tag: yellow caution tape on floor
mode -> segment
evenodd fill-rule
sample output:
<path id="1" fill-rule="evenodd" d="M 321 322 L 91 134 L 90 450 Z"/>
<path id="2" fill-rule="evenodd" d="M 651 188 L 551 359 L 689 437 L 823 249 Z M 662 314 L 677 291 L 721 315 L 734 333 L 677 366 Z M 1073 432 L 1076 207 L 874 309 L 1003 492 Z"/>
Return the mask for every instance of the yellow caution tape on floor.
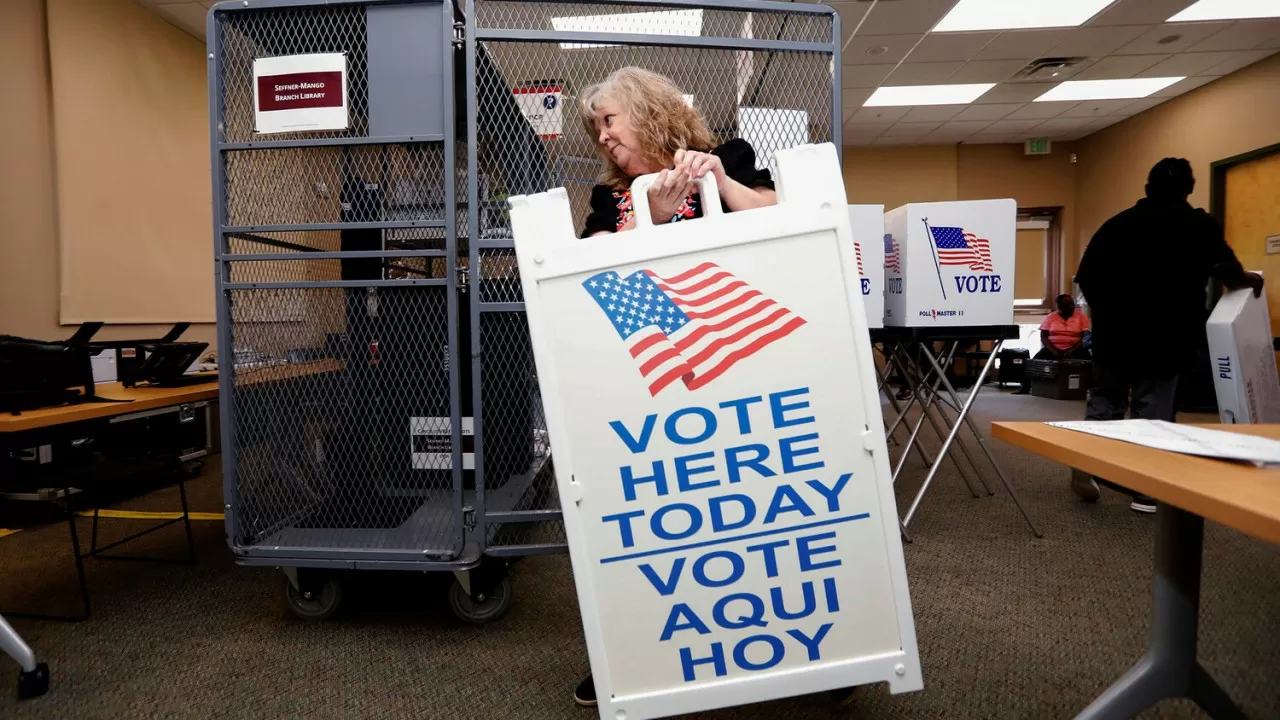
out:
<path id="1" fill-rule="evenodd" d="M 20 532 L 20 530 L 14 529 L 10 529 L 0 528 L 0 538 Z"/>
<path id="2" fill-rule="evenodd" d="M 97 512 L 99 518 L 126 519 L 164 520 L 178 519 L 183 516 L 180 512 L 137 511 L 119 510 L 101 510 Z M 190 512 L 188 517 L 194 521 L 224 521 L 224 513 Z M 85 517 L 93 517 L 94 511 L 80 511 L 79 515 Z"/>

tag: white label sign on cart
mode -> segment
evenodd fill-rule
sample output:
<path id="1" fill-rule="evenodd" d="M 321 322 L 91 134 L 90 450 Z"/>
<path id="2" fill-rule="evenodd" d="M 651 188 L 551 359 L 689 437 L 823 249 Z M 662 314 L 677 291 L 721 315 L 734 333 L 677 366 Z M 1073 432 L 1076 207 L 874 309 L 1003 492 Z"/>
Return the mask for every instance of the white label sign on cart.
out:
<path id="1" fill-rule="evenodd" d="M 334 130 L 346 130 L 349 126 L 347 59 L 345 53 L 323 53 L 261 58 L 256 58 L 253 65 L 254 89 L 255 128 L 258 133 L 271 133 Z"/>
<path id="2" fill-rule="evenodd" d="M 563 87 L 557 83 L 543 83 L 517 87 L 512 90 L 517 105 L 535 133 L 542 139 L 554 139 L 560 137 L 563 131 Z"/>
<path id="3" fill-rule="evenodd" d="M 861 279 L 860 289 L 862 294 L 869 328 L 883 328 L 885 275 L 884 220 L 884 205 L 849 205 L 848 210 L 851 230 L 853 237 L 859 275 Z"/>
<path id="4" fill-rule="evenodd" d="M 1016 201 L 1007 199 L 906 204 L 885 214 L 886 279 L 885 324 L 891 326 L 921 327 L 940 326 L 996 326 L 1013 324 L 1016 214 Z"/>
<path id="5" fill-rule="evenodd" d="M 862 295 L 841 175 L 834 145 L 808 145 L 778 153 L 778 206 L 721 215 L 712 180 L 702 186 L 708 217 L 655 227 L 648 224 L 607 238 L 577 239 L 565 190 L 512 198 L 512 224 L 535 356 L 601 718 L 640 720 L 883 681 L 896 693 L 923 687 Z"/>

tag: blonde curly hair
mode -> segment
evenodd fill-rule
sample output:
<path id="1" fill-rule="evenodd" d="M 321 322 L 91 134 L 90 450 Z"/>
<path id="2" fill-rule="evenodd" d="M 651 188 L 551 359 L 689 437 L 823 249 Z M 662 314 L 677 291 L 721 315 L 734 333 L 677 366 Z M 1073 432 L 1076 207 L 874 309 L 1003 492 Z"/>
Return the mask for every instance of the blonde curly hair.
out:
<path id="1" fill-rule="evenodd" d="M 614 71 L 603 81 L 584 89 L 579 100 L 580 116 L 588 136 L 594 140 L 598 135 L 594 114 L 597 103 L 605 99 L 614 100 L 626 109 L 633 130 L 645 149 L 649 160 L 665 167 L 672 166 L 675 152 L 681 149 L 708 152 L 715 147 L 714 139 L 701 113 L 686 102 L 680 88 L 667 77 L 638 67 L 628 66 Z M 597 150 L 604 164 L 601 181 L 619 190 L 628 188 L 632 180 L 617 164 L 611 155 L 597 143 Z"/>

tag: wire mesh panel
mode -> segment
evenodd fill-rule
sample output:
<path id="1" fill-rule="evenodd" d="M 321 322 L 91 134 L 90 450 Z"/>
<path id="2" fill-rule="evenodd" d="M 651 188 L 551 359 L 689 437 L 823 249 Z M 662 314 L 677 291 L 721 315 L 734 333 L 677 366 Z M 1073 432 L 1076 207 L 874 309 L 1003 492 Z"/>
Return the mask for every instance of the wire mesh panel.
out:
<path id="1" fill-rule="evenodd" d="M 345 566 L 361 561 L 453 562 L 467 553 L 461 438 L 465 434 L 458 409 L 457 236 L 457 152 L 451 125 L 439 124 L 440 108 L 452 106 L 452 7 L 435 1 L 314 3 L 256 1 L 252 7 L 218 9 L 209 28 L 215 82 L 211 86 L 224 440 L 229 456 L 223 467 L 230 543 L 244 557 Z M 348 126 L 340 130 L 259 134 L 255 112 L 254 63 L 260 59 L 339 53 L 345 57 Z M 408 67 L 436 85 L 417 85 L 419 93 L 438 92 L 427 104 L 405 104 L 386 89 Z M 402 20 L 440 33 L 420 33 L 397 45 L 385 40 L 404 30 Z"/>
<path id="2" fill-rule="evenodd" d="M 555 512 L 560 507 L 549 463 L 535 464 L 532 479 L 518 472 L 530 456 L 537 458 L 544 427 L 539 404 L 524 405 L 520 398 L 536 394 L 536 378 L 522 370 L 528 356 L 528 335 L 507 215 L 501 209 L 507 196 L 566 188 L 579 230 L 587 214 L 590 195 L 602 172 L 595 136 L 585 130 L 577 115 L 578 93 L 622 66 L 639 66 L 670 77 L 704 118 L 718 143 L 742 137 L 755 148 L 759 168 L 772 168 L 775 152 L 801 144 L 838 141 L 838 19 L 830 10 L 771 2 L 636 4 L 616 2 L 473 0 L 466 2 L 469 80 L 473 81 L 468 163 L 474 172 L 467 196 L 476 205 L 469 218 L 470 258 L 478 291 L 473 310 L 478 446 L 491 546 L 524 552 L 563 544 L 563 526 Z M 519 493 L 495 491 L 505 482 L 514 484 Z"/>

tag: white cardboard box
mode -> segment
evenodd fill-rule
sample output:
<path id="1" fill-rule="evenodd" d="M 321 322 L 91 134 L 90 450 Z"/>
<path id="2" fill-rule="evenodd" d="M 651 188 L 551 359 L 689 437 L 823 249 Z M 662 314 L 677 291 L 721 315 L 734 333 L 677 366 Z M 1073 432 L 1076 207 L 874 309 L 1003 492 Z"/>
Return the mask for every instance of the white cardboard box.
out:
<path id="1" fill-rule="evenodd" d="M 912 327 L 1013 325 L 1016 218 L 1016 202 L 1011 199 L 907 204 L 885 214 L 886 280 L 884 325 Z"/>
<path id="2" fill-rule="evenodd" d="M 868 327 L 872 329 L 884 327 L 884 205 L 848 205 L 850 225 L 853 237 Z"/>
<path id="3" fill-rule="evenodd" d="M 1220 299 L 1207 322 L 1206 329 L 1214 375 L 1215 388 L 1222 423 L 1280 423 L 1280 378 L 1273 348 L 1272 333 L 1266 295 L 1256 299 L 1248 288 L 1227 293 Z"/>

